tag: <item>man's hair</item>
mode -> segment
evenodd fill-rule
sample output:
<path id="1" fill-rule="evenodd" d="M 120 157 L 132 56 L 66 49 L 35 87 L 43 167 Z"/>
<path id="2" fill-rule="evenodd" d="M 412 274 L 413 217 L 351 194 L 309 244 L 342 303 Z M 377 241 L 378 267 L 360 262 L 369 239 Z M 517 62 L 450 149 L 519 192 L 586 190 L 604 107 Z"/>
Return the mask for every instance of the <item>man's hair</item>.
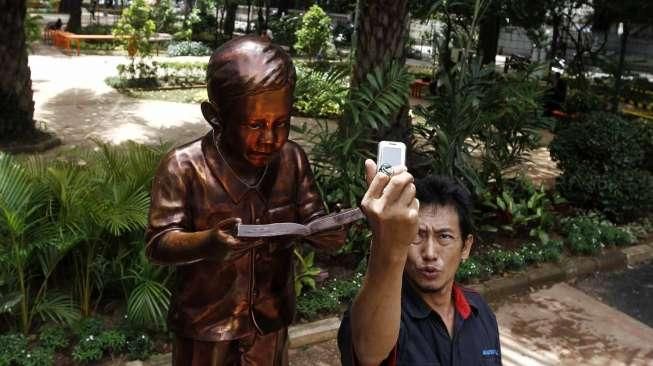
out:
<path id="1" fill-rule="evenodd" d="M 453 180 L 444 176 L 430 175 L 415 181 L 416 190 L 416 196 L 419 201 L 421 207 L 431 204 L 438 206 L 446 206 L 450 205 L 454 207 L 458 215 L 463 242 L 469 234 L 474 234 L 474 225 L 472 217 L 473 206 L 470 192 L 465 187 Z"/>
<path id="2" fill-rule="evenodd" d="M 243 36 L 228 41 L 215 51 L 210 58 L 207 69 L 207 84 L 209 100 L 216 103 L 218 107 L 224 111 L 237 98 L 258 94 L 266 91 L 275 90 L 290 86 L 292 92 L 295 86 L 296 76 L 295 68 L 290 57 L 280 46 L 269 43 L 255 36 Z"/>

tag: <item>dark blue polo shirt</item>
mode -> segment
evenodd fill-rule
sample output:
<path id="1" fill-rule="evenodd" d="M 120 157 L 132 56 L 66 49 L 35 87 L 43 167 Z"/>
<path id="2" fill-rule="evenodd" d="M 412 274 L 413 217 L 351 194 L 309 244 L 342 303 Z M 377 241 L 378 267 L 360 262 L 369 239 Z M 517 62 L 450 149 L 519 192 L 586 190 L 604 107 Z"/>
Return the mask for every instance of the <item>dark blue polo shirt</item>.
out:
<path id="1" fill-rule="evenodd" d="M 453 284 L 453 295 L 455 309 L 453 337 L 449 336 L 445 325 L 440 316 L 427 305 L 405 280 L 402 292 L 402 308 L 400 330 L 397 344 L 383 365 L 395 365 L 399 366 L 410 365 L 419 366 L 452 365 L 501 365 L 501 354 L 498 328 L 496 319 L 491 309 L 477 292 Z M 339 330 L 338 339 L 342 364 L 346 366 L 352 366 L 357 364 L 353 354 L 350 319 L 348 310 L 344 316 Z"/>

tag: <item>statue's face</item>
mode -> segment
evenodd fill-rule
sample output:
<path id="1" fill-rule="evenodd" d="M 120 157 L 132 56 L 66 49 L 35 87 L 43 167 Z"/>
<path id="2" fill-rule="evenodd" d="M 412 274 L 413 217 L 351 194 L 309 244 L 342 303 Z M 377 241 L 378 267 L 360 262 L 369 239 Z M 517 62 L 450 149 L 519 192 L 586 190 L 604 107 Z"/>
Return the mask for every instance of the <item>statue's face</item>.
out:
<path id="1" fill-rule="evenodd" d="M 285 87 L 281 89 L 263 92 L 256 95 L 241 97 L 235 102 L 231 110 L 237 112 L 231 113 L 225 124 L 223 140 L 236 155 L 242 158 L 254 167 L 263 167 L 277 155 L 287 140 L 289 135 L 292 103 L 292 92 L 290 87 Z"/>

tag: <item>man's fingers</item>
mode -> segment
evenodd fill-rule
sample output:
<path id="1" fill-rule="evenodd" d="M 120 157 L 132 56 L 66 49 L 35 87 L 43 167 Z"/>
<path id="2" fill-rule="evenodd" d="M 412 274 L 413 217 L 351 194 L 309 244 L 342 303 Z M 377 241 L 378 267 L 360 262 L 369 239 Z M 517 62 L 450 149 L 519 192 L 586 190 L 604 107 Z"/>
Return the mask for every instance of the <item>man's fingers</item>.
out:
<path id="1" fill-rule="evenodd" d="M 392 178 L 385 188 L 383 192 L 382 197 L 387 203 L 393 203 L 398 200 L 403 191 L 408 184 L 412 184 L 413 180 L 414 180 L 411 174 L 404 170 L 403 172 L 399 174 L 392 177 Z"/>
<path id="2" fill-rule="evenodd" d="M 370 186 L 374 177 L 377 173 L 377 168 L 376 164 L 373 160 L 369 159 L 366 159 L 365 164 L 366 184 L 367 182 L 368 187 Z"/>
<path id="3" fill-rule="evenodd" d="M 383 173 L 376 173 L 373 177 L 365 196 L 368 198 L 378 199 L 384 192 L 384 190 L 390 181 L 390 177 Z"/>
<path id="4" fill-rule="evenodd" d="M 405 187 L 401 193 L 401 194 L 398 200 L 398 203 L 402 205 L 409 206 L 411 204 L 415 197 L 416 189 L 414 183 L 410 183 L 405 186 Z"/>

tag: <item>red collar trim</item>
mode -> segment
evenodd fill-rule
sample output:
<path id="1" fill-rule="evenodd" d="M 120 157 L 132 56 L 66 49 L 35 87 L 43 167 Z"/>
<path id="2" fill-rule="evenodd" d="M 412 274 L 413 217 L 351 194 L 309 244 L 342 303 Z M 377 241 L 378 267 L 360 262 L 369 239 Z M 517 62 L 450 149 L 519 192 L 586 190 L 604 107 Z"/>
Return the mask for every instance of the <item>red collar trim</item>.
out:
<path id="1" fill-rule="evenodd" d="M 454 304 L 455 308 L 461 315 L 464 320 L 468 319 L 472 311 L 468 301 L 462 289 L 454 283 L 452 289 Z"/>

